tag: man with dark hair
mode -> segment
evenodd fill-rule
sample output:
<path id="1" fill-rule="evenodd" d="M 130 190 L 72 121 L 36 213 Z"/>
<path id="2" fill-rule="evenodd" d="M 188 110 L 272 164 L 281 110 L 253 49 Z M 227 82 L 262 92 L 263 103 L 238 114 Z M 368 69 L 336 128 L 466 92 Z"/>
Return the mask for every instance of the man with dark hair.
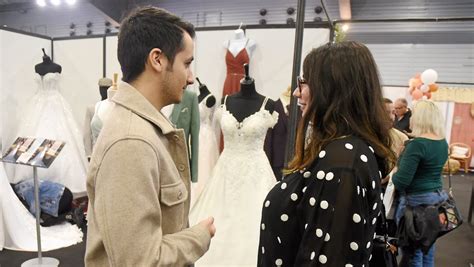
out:
<path id="1" fill-rule="evenodd" d="M 88 232 L 85 260 L 86 266 L 182 266 L 191 265 L 208 250 L 211 238 L 215 232 L 213 218 L 209 218 L 188 229 L 188 217 L 190 198 L 190 177 L 189 164 L 183 130 L 174 128 L 160 111 L 164 106 L 180 102 L 187 84 L 193 84 L 193 75 L 190 66 L 193 59 L 194 45 L 193 41 L 194 31 L 193 26 L 165 10 L 151 7 L 137 8 L 122 21 L 118 41 L 118 57 L 123 73 L 123 82 L 119 84 L 117 92 L 112 100 L 114 104 L 98 138 L 91 158 L 87 182 L 87 189 L 89 197 Z"/>
<path id="2" fill-rule="evenodd" d="M 402 132 L 407 133 L 411 133 L 410 124 L 411 111 L 408 107 L 407 99 L 403 98 L 399 98 L 394 102 L 395 116 L 394 127 Z"/>

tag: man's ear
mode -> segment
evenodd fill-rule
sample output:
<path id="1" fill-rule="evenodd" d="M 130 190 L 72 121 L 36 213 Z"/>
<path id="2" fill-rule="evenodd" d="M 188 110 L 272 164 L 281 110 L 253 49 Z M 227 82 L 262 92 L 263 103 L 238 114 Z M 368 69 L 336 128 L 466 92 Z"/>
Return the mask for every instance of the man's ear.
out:
<path id="1" fill-rule="evenodd" d="M 161 49 L 157 48 L 153 48 L 149 53 L 147 61 L 151 68 L 158 72 L 162 72 L 165 68 L 166 60 L 166 58 Z"/>

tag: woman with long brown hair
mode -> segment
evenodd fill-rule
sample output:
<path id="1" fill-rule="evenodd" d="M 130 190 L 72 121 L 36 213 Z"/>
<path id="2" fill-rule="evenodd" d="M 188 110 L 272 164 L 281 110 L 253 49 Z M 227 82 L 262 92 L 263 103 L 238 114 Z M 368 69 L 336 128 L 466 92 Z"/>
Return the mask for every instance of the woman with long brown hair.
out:
<path id="1" fill-rule="evenodd" d="M 330 43 L 313 50 L 306 56 L 303 66 L 303 78 L 298 77 L 299 85 L 294 92 L 303 115 L 298 128 L 295 156 L 289 165 L 286 176 L 269 193 L 263 205 L 259 252 L 258 266 L 368 266 L 375 229 L 376 219 L 380 213 L 382 203 L 380 181 L 391 169 L 395 160 L 395 155 L 390 149 L 391 144 L 387 120 L 377 68 L 373 58 L 368 48 L 357 42 Z"/>

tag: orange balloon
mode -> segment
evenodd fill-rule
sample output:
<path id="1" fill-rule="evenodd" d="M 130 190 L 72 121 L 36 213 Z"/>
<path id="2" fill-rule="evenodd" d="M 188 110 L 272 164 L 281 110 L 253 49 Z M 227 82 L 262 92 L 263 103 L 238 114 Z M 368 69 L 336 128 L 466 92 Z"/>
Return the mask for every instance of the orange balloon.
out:
<path id="1" fill-rule="evenodd" d="M 436 84 L 430 84 L 429 87 L 429 91 L 432 92 L 436 92 L 438 90 L 439 86 Z"/>
<path id="2" fill-rule="evenodd" d="M 425 92 L 423 95 L 427 97 L 427 99 L 431 99 L 432 95 L 430 92 Z"/>
<path id="3" fill-rule="evenodd" d="M 412 92 L 411 96 L 412 94 L 412 97 L 414 100 L 418 100 L 422 98 L 423 94 L 421 91 L 422 90 L 416 89 Z"/>

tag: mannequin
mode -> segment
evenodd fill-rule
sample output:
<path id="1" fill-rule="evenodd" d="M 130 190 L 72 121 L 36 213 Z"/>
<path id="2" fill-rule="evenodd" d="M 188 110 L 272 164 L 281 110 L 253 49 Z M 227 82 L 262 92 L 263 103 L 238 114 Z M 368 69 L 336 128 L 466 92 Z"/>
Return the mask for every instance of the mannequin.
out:
<path id="1" fill-rule="evenodd" d="M 245 63 L 244 67 L 245 71 L 245 77 L 241 80 L 240 85 L 240 90 L 241 91 L 227 97 L 227 101 L 224 96 L 222 100 L 222 105 L 226 101 L 226 107 L 229 112 L 233 115 L 238 122 L 242 123 L 244 119 L 259 111 L 259 110 L 265 99 L 265 97 L 257 92 L 255 87 L 255 83 L 254 79 L 249 76 L 249 65 Z M 268 99 L 268 100 L 264 108 L 272 113 L 273 113 L 275 104 L 274 100 Z"/>
<path id="2" fill-rule="evenodd" d="M 243 65 L 249 63 L 251 55 L 255 49 L 256 45 L 255 41 L 252 40 L 246 37 L 244 31 L 239 27 L 234 33 L 233 38 L 224 42 L 223 44 L 227 51 L 225 56 L 226 68 L 226 76 L 223 88 L 223 96 L 228 95 L 232 95 L 240 90 L 240 81 L 244 76 L 244 72 Z"/>
<path id="3" fill-rule="evenodd" d="M 95 104 L 95 112 L 90 123 L 91 125 L 92 139 L 93 145 L 94 145 L 98 137 L 104 123 L 107 117 L 108 113 L 114 104 L 110 99 L 112 99 L 117 89 L 117 84 L 118 74 L 114 72 L 114 77 L 112 85 L 107 91 L 107 99 L 101 101 Z"/>
<path id="4" fill-rule="evenodd" d="M 83 132 L 83 141 L 86 155 L 89 160 L 90 158 L 93 144 L 92 141 L 92 136 L 93 134 L 91 128 L 91 122 L 95 112 L 95 106 L 87 106 L 86 113 L 84 121 Z M 101 101 L 107 99 L 107 92 L 108 88 L 112 86 L 113 82 L 110 78 L 103 78 L 99 79 L 98 83 L 100 96 L 101 96 Z"/>
<path id="5" fill-rule="evenodd" d="M 111 79 L 104 77 L 105 78 L 101 78 L 98 83 L 99 87 L 99 92 L 101 96 L 101 100 L 103 100 L 107 99 L 108 92 L 107 92 L 109 88 L 113 85 L 113 81 Z"/>
<path id="6" fill-rule="evenodd" d="M 246 36 L 244 30 L 239 27 L 238 29 L 234 31 L 233 38 L 229 40 L 226 40 L 223 44 L 224 47 L 228 49 L 231 54 L 235 57 L 244 49 L 246 49 L 248 53 L 249 58 L 252 54 L 256 47 L 256 42 L 250 38 L 246 38 Z"/>
<path id="7" fill-rule="evenodd" d="M 42 76 L 46 75 L 48 73 L 61 73 L 62 69 L 63 68 L 59 65 L 53 62 L 50 57 L 46 54 L 44 48 L 42 48 L 43 54 L 44 54 L 43 58 L 43 62 L 36 65 L 35 66 L 35 72 Z"/>
<path id="8" fill-rule="evenodd" d="M 209 90 L 206 85 L 201 83 L 198 77 L 196 77 L 197 82 L 198 80 L 199 85 L 199 89 L 198 102 L 200 103 L 207 97 L 205 105 L 210 108 L 214 106 L 216 102 L 216 98 L 213 96 Z M 206 96 L 211 95 L 208 97 Z"/>

